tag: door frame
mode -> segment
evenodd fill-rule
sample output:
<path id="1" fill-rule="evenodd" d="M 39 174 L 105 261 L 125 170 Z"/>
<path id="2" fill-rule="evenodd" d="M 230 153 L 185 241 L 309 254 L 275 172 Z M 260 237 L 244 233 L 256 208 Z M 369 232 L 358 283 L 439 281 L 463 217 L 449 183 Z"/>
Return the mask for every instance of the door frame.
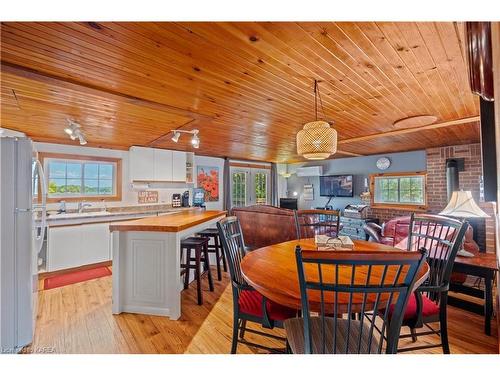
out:
<path id="1" fill-rule="evenodd" d="M 271 199 L 270 176 L 271 178 L 270 168 L 266 168 L 265 166 L 260 167 L 260 166 L 253 167 L 236 165 L 232 165 L 230 168 L 230 187 L 231 207 L 233 207 L 233 173 L 246 173 L 245 206 L 253 205 L 256 204 L 255 183 L 255 177 L 257 173 L 264 173 L 266 176 L 266 203 L 260 203 L 263 204 L 271 204 Z"/>

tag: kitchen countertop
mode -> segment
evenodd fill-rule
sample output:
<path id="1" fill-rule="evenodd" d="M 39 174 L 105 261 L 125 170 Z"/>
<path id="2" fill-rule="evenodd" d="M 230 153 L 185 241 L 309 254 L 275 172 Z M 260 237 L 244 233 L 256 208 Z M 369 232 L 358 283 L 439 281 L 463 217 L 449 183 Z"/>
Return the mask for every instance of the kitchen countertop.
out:
<path id="1" fill-rule="evenodd" d="M 173 212 L 178 212 L 193 209 L 190 207 L 183 208 L 171 208 L 167 209 L 146 211 L 144 210 L 114 211 L 99 211 L 76 213 L 71 213 L 55 214 L 47 216 L 47 222 L 54 221 L 76 219 L 99 218 L 121 216 L 125 216 L 147 214 L 145 215 L 154 214 L 159 214 Z"/>
<path id="2" fill-rule="evenodd" d="M 118 223 L 114 224 L 110 224 L 110 231 L 139 231 L 162 232 L 178 232 L 218 217 L 223 217 L 226 215 L 226 211 L 207 210 L 197 209 L 193 209 L 188 211 L 175 213 L 165 216 L 149 217 L 141 219 Z"/>

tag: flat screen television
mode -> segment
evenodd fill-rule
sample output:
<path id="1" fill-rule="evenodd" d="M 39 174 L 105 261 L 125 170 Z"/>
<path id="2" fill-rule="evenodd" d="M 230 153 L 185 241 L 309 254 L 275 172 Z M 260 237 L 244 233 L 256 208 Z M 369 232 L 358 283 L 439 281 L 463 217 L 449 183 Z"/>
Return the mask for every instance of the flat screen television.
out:
<path id="1" fill-rule="evenodd" d="M 285 208 L 295 210 L 299 209 L 298 208 L 298 199 L 296 198 L 280 198 L 280 208 Z"/>
<path id="2" fill-rule="evenodd" d="M 337 197 L 353 197 L 353 175 L 335 175 L 331 176 L 320 176 L 320 196 Z"/>

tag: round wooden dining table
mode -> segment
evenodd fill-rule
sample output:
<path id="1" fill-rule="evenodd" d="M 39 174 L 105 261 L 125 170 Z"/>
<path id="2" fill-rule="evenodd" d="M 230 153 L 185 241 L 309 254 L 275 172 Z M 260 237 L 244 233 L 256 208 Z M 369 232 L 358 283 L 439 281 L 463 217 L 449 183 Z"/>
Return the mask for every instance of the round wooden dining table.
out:
<path id="1" fill-rule="evenodd" d="M 248 284 L 270 300 L 294 309 L 300 309 L 301 301 L 295 252 L 297 244 L 304 250 L 318 250 L 314 238 L 294 240 L 257 249 L 246 254 L 241 263 L 241 270 L 244 278 Z M 360 251 L 372 251 L 382 253 L 387 252 L 404 251 L 387 245 L 359 240 L 353 240 L 354 244 L 353 252 Z M 428 276 L 429 270 L 429 265 L 425 262 L 418 273 L 414 288 L 422 284 Z M 316 306 L 320 306 L 320 293 L 308 293 L 311 311 L 317 310 Z M 351 268 L 341 266 L 338 273 L 345 272 L 349 274 L 339 278 L 349 279 L 351 275 Z M 346 297 L 343 301 L 339 298 L 338 304 L 342 310 L 342 305 L 347 305 L 350 298 Z M 366 274 L 359 273 L 359 284 L 366 282 Z M 377 283 L 377 275 L 373 274 L 370 278 L 370 282 Z"/>

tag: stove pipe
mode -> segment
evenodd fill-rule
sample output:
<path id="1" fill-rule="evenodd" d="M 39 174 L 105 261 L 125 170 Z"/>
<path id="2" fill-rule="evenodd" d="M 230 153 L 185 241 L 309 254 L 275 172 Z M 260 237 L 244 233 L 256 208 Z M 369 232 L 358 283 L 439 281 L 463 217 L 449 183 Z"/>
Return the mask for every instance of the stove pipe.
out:
<path id="1" fill-rule="evenodd" d="M 451 200 L 452 193 L 459 190 L 459 168 L 457 160 L 453 159 L 448 159 L 446 162 L 446 170 L 447 192 L 447 201 Z"/>

